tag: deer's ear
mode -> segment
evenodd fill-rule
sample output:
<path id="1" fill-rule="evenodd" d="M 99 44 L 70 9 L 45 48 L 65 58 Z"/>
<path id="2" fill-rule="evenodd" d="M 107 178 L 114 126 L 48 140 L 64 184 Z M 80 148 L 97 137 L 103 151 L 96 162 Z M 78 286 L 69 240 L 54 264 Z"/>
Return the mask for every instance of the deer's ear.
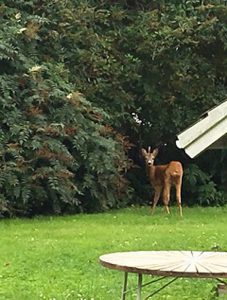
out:
<path id="1" fill-rule="evenodd" d="M 147 151 L 143 148 L 141 150 L 142 155 L 145 157 L 147 155 Z"/>
<path id="2" fill-rule="evenodd" d="M 156 149 L 154 149 L 152 153 L 154 156 L 155 158 L 157 156 L 159 151 L 157 147 Z"/>

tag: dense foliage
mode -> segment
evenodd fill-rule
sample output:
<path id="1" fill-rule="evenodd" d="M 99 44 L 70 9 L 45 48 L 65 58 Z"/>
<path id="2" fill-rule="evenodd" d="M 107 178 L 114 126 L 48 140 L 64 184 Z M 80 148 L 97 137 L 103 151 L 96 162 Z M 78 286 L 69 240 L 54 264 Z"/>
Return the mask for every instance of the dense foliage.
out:
<path id="1" fill-rule="evenodd" d="M 6 0 L 0 7 L 1 26 L 0 31 L 0 85 L 1 161 L 0 178 L 1 196 L 1 212 L 29 214 L 51 212 L 55 213 L 98 210 L 124 205 L 129 201 L 146 203 L 150 188 L 146 184 L 144 168 L 135 167 L 129 171 L 132 158 L 135 164 L 142 165 L 139 155 L 140 146 L 168 144 L 160 158 L 161 163 L 172 158 L 183 159 L 171 145 L 177 133 L 197 119 L 201 113 L 225 100 L 226 86 L 227 8 L 224 1 L 81 1 L 67 0 L 45 1 Z M 224 203 L 224 187 L 226 183 L 226 171 L 227 153 L 223 150 L 221 154 L 207 152 L 191 164 L 184 160 L 186 170 L 185 174 L 184 195 L 189 205 L 195 203 L 215 205 Z"/>
<path id="2" fill-rule="evenodd" d="M 7 1 L 1 7 L 1 72 L 0 76 L 1 106 L 0 124 L 1 156 L 0 184 L 1 190 L 1 211 L 10 214 L 15 213 L 28 214 L 50 212 L 59 213 L 67 211 L 74 211 L 102 209 L 118 205 L 122 199 L 127 199 L 127 182 L 123 176 L 128 167 L 128 160 L 125 154 L 127 147 L 127 140 L 113 129 L 108 123 L 109 115 L 86 100 L 78 90 L 76 84 L 69 78 L 71 73 L 64 62 L 65 57 L 63 53 L 62 39 L 57 38 L 60 33 L 56 30 L 61 22 L 60 18 L 49 18 L 39 11 L 39 4 L 33 7 L 33 3 L 21 1 Z M 59 15 L 62 8 L 60 3 L 58 9 Z M 36 15 L 32 9 L 37 8 Z M 47 6 L 53 13 L 52 7 Z"/>

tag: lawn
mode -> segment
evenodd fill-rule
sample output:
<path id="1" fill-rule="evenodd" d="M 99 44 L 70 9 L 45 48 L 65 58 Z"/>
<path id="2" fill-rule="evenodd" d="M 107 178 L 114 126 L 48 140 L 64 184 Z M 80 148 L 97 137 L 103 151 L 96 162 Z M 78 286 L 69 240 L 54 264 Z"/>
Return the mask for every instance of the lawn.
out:
<path id="1" fill-rule="evenodd" d="M 0 299 L 14 299 L 23 300 L 43 299 L 110 300 L 120 299 L 120 295 L 123 276 L 121 272 L 106 269 L 99 265 L 98 259 L 101 254 L 117 251 L 144 250 L 198 250 L 227 251 L 227 207 L 221 208 L 184 208 L 184 217 L 180 218 L 176 208 L 172 208 L 172 214 L 168 217 L 162 209 L 158 208 L 155 215 L 151 216 L 148 206 L 141 208 L 131 208 L 99 214 L 66 216 L 62 217 L 43 217 L 31 219 L 0 220 L 0 227 L 1 232 L 0 245 Z M 197 300 L 214 299 L 212 290 L 216 282 L 209 279 L 180 279 L 152 299 L 180 300 L 184 299 Z M 131 275 L 129 283 L 133 283 L 136 279 L 135 275 Z M 128 299 L 135 299 L 133 292 Z"/>

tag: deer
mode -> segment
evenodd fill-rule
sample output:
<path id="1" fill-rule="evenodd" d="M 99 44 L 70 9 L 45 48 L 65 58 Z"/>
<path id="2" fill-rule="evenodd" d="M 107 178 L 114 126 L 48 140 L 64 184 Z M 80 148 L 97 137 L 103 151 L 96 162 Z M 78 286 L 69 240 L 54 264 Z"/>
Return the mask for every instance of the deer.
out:
<path id="1" fill-rule="evenodd" d="M 154 161 L 158 154 L 158 148 L 155 148 L 151 153 L 151 147 L 149 147 L 147 152 L 143 147 L 142 151 L 142 155 L 145 160 L 147 172 L 149 179 L 150 183 L 153 187 L 155 192 L 153 201 L 152 210 L 152 214 L 154 214 L 155 208 L 159 200 L 159 199 L 162 192 L 164 206 L 167 214 L 170 214 L 169 204 L 171 187 L 174 186 L 176 190 L 176 198 L 179 209 L 180 214 L 181 218 L 183 216 L 181 202 L 181 189 L 182 185 L 183 169 L 182 164 L 178 161 L 171 161 L 167 164 L 163 165 L 154 165 Z"/>

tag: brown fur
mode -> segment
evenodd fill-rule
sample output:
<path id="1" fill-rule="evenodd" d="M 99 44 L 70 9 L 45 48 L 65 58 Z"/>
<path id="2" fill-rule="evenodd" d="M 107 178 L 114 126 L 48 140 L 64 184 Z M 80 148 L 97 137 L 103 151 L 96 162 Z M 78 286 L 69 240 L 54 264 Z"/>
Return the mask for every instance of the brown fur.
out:
<path id="1" fill-rule="evenodd" d="M 163 193 L 163 202 L 167 213 L 170 213 L 169 208 L 170 194 L 171 186 L 174 186 L 176 190 L 176 198 L 180 212 L 181 217 L 182 216 L 181 197 L 181 191 L 183 172 L 183 167 L 179 161 L 172 161 L 168 164 L 164 165 L 160 165 L 154 166 L 154 160 L 158 153 L 158 149 L 155 149 L 152 153 L 149 148 L 148 148 L 148 152 L 144 149 L 142 149 L 142 154 L 145 158 L 147 171 L 149 178 L 150 183 L 154 188 L 155 192 L 152 209 L 152 213 L 154 213 L 155 208 L 158 201 L 162 191 Z"/>

